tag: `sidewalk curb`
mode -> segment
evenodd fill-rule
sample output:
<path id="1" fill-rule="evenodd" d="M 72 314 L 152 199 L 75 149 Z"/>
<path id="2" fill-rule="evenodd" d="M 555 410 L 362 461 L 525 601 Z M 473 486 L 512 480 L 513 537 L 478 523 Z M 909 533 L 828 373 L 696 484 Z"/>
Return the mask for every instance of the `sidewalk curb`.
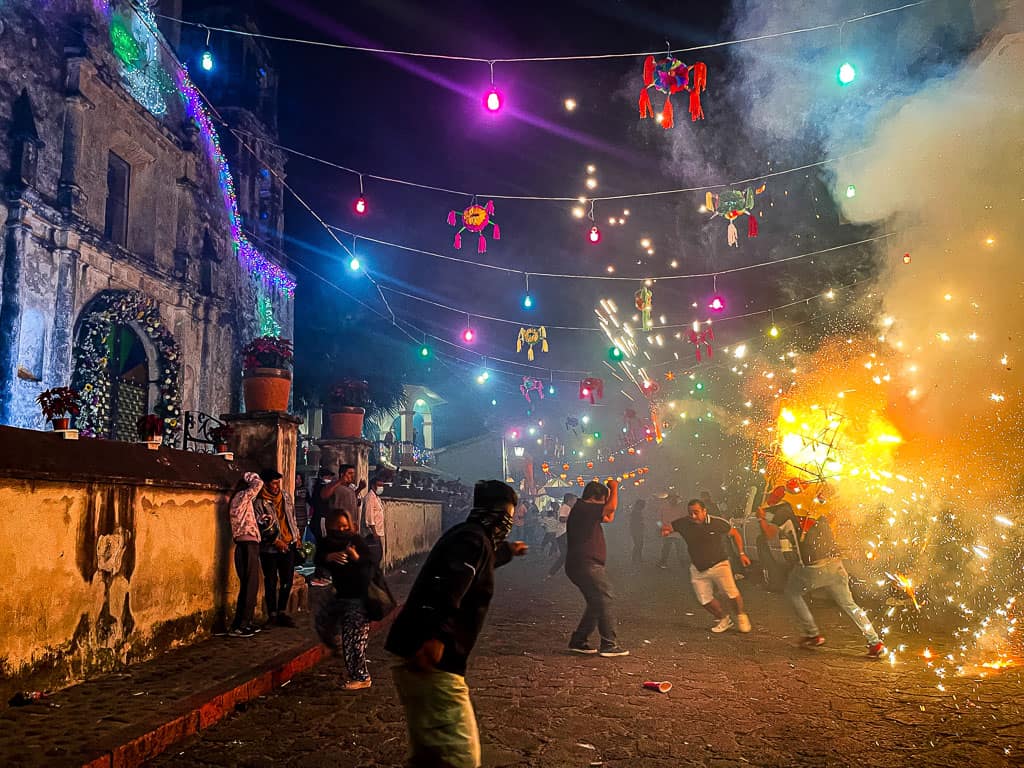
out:
<path id="1" fill-rule="evenodd" d="M 83 764 L 83 768 L 135 768 L 160 755 L 179 742 L 209 728 L 233 712 L 239 705 L 270 693 L 300 673 L 308 670 L 332 654 L 320 643 L 297 652 L 289 651 L 272 658 L 255 670 L 256 674 L 225 690 L 220 686 L 196 693 L 182 702 L 185 711 L 169 721 L 144 725 L 139 728 L 126 728 L 119 739 L 122 743 L 112 747 L 98 745 L 95 751 L 97 757 Z M 386 629 L 402 607 L 400 603 L 384 621 L 371 623 L 371 635 Z"/>

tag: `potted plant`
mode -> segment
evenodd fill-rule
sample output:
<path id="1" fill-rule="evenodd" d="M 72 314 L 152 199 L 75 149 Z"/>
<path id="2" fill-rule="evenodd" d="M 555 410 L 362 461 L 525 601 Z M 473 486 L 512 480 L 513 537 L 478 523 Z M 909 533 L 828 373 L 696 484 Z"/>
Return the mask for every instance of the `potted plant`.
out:
<path id="1" fill-rule="evenodd" d="M 253 340 L 242 350 L 243 362 L 243 387 L 246 412 L 265 411 L 287 411 L 291 391 L 292 377 L 291 366 L 293 358 L 293 346 L 290 340 L 269 336 L 264 336 Z"/>
<path id="2" fill-rule="evenodd" d="M 229 441 L 234 435 L 234 429 L 228 424 L 221 424 L 210 430 L 209 435 L 210 439 L 214 442 L 217 453 L 228 453 L 230 450 L 229 445 Z"/>
<path id="3" fill-rule="evenodd" d="M 369 388 L 366 381 L 353 379 L 344 379 L 333 387 L 328 403 L 328 420 L 332 436 L 338 438 L 358 438 L 362 436 L 365 413 L 369 403 Z"/>
<path id="4" fill-rule="evenodd" d="M 81 399 L 78 391 L 70 387 L 55 387 L 47 390 L 39 394 L 36 399 L 45 417 L 51 421 L 54 430 L 69 430 L 70 417 L 77 417 L 80 412 Z"/>
<path id="5" fill-rule="evenodd" d="M 139 417 L 136 424 L 139 436 L 142 441 L 147 443 L 150 448 L 154 449 L 160 445 L 164 429 L 164 420 L 160 417 L 154 414 L 149 414 Z"/>

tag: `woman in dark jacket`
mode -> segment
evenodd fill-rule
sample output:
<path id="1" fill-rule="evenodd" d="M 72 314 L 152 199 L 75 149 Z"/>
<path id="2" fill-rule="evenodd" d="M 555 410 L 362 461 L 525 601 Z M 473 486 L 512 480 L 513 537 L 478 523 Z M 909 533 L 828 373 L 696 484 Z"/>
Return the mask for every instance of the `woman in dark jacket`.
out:
<path id="1" fill-rule="evenodd" d="M 366 597 L 375 566 L 367 542 L 355 531 L 349 515 L 341 510 L 329 513 L 326 522 L 326 534 L 317 545 L 315 564 L 331 575 L 335 593 L 334 599 L 324 601 L 317 613 L 316 628 L 321 640 L 336 653 L 343 652 L 349 680 L 343 687 L 349 691 L 370 687 L 371 679 L 367 669 L 365 653 L 369 634 L 369 621 L 366 610 Z"/>

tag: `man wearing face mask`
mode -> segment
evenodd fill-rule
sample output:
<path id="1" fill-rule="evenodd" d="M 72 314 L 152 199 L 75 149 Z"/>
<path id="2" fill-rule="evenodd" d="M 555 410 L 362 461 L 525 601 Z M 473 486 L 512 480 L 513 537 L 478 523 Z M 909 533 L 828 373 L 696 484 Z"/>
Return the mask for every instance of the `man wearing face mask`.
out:
<path id="1" fill-rule="evenodd" d="M 476 768 L 480 765 L 481 751 L 476 721 L 465 680 L 468 657 L 482 628 L 494 589 L 494 569 L 527 552 L 526 543 L 505 541 L 512 528 L 517 499 L 516 491 L 500 481 L 480 481 L 475 485 L 473 507 L 466 521 L 449 529 L 433 547 L 389 633 L 385 648 L 403 659 L 393 669 L 394 682 L 406 713 L 410 749 L 408 766 L 450 766 L 454 768 Z"/>

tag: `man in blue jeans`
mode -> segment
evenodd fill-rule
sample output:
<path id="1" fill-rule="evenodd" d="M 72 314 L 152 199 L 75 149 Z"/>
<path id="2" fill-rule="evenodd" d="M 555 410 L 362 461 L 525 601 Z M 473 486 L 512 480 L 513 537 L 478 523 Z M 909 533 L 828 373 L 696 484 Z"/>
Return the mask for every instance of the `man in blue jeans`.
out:
<path id="1" fill-rule="evenodd" d="M 810 649 L 825 644 L 825 638 L 821 634 L 803 596 L 808 590 L 825 589 L 837 605 L 860 629 L 867 643 L 867 655 L 872 658 L 878 658 L 887 652 L 884 645 L 864 611 L 855 602 L 849 587 L 849 576 L 840 558 L 829 520 L 824 514 L 816 519 L 806 516 L 797 516 L 789 502 L 783 502 L 768 509 L 761 507 L 758 511 L 759 524 L 766 538 L 786 537 L 799 555 L 800 561 L 790 573 L 785 592 L 794 610 L 802 637 L 799 644 Z M 770 514 L 773 522 L 767 522 Z"/>
<path id="2" fill-rule="evenodd" d="M 604 657 L 626 656 L 630 652 L 617 646 L 615 624 L 611 609 L 612 594 L 605 572 L 606 546 L 602 525 L 613 522 L 617 505 L 617 482 L 611 479 L 607 486 L 595 481 L 587 484 L 580 500 L 574 504 L 567 520 L 567 541 L 566 574 L 582 593 L 586 603 L 585 612 L 569 643 L 570 651 L 582 654 L 598 653 Z M 600 649 L 593 648 L 586 642 L 596 628 L 601 638 Z"/>

